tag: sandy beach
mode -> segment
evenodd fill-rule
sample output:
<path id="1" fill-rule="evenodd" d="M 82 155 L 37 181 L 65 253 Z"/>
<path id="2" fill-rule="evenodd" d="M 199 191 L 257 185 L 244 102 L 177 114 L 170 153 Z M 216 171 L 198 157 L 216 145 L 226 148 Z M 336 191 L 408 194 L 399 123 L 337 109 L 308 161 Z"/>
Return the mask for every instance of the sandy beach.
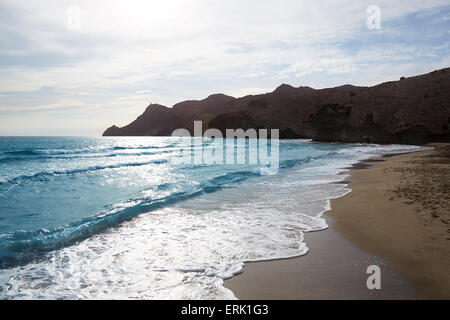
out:
<path id="1" fill-rule="evenodd" d="M 450 299 L 450 205 L 450 144 L 431 144 L 435 149 L 426 151 L 390 156 L 356 165 L 350 170 L 349 187 L 353 191 L 341 198 L 330 201 L 332 210 L 325 214 L 330 229 L 305 235 L 310 251 L 306 256 L 291 259 L 247 264 L 243 273 L 225 282 L 225 286 L 230 288 L 239 299 Z M 374 264 L 381 266 L 381 290 L 368 290 L 366 284 L 368 266 Z"/>

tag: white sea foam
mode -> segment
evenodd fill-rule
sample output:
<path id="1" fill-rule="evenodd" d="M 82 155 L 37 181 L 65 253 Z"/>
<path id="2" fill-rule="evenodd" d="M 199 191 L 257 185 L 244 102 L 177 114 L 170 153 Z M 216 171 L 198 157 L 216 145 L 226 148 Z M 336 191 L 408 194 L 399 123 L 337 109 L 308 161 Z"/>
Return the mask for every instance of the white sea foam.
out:
<path id="1" fill-rule="evenodd" d="M 244 262 L 300 256 L 308 252 L 303 233 L 327 228 L 326 220 L 322 218 L 323 212 L 330 209 L 330 199 L 342 196 L 350 191 L 345 184 L 333 183 L 345 180 L 345 168 L 357 161 L 387 153 L 405 152 L 419 150 L 419 147 L 362 145 L 358 147 L 338 150 L 346 156 L 335 160 L 322 159 L 284 170 L 275 176 L 257 177 L 238 184 L 166 207 L 143 214 L 117 227 L 96 235 L 75 245 L 51 252 L 37 262 L 0 271 L 0 298 L 85 299 L 235 299 L 234 294 L 223 286 L 223 280 L 243 271 Z"/>

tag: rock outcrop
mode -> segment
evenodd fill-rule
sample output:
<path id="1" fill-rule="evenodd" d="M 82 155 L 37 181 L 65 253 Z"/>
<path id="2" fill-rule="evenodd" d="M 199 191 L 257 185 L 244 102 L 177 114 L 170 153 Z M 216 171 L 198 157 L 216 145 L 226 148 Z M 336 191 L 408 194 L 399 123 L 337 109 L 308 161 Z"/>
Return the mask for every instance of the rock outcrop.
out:
<path id="1" fill-rule="evenodd" d="M 121 128 L 114 126 L 107 129 L 103 135 L 170 135 L 174 129 L 183 128 L 193 131 L 193 120 L 203 120 L 203 129 L 216 128 L 225 133 L 225 129 L 250 128 L 280 129 L 280 138 L 292 139 L 297 138 L 312 138 L 317 141 L 391 143 L 421 144 L 431 141 L 450 141 L 450 67 L 422 75 L 384 83 L 370 87 L 360 87 L 348 85 L 317 90 L 309 87 L 294 87 L 284 84 L 267 94 L 245 96 L 237 99 L 223 94 L 216 94 L 202 100 L 185 101 L 168 108 L 160 105 L 152 104 L 133 123 Z"/>

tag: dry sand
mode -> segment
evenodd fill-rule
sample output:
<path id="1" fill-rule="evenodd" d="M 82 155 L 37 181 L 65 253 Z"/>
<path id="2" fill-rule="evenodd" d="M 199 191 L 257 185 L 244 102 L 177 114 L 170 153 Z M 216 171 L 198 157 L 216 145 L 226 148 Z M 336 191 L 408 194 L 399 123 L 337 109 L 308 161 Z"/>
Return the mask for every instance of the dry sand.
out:
<path id="1" fill-rule="evenodd" d="M 450 145 L 434 144 L 434 150 L 392 156 L 358 165 L 351 170 L 350 185 L 352 192 L 331 202 L 332 210 L 327 213 L 329 230 L 306 234 L 306 241 L 311 251 L 304 257 L 275 261 L 246 264 L 244 273 L 226 281 L 225 286 L 229 288 L 241 299 L 414 299 L 450 299 Z M 366 267 L 372 264 L 381 266 L 382 290 L 368 290 L 366 286 Z"/>

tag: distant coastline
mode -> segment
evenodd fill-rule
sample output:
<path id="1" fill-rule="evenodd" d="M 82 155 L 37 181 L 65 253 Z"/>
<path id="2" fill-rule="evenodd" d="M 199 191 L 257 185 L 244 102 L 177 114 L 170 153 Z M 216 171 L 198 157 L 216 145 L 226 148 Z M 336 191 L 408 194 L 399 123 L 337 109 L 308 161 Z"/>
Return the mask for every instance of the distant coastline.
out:
<path id="1" fill-rule="evenodd" d="M 226 129 L 279 129 L 279 135 L 281 139 L 307 138 L 324 142 L 358 142 L 392 144 L 424 144 L 430 142 L 450 142 L 450 67 L 430 73 L 383 83 L 372 87 L 361 87 L 349 85 L 323 89 L 315 89 L 305 86 L 296 88 L 286 84 L 281 85 L 271 93 L 236 98 L 222 94 L 214 94 L 202 100 L 194 100 L 177 103 L 171 108 L 156 104 L 150 104 L 142 115 L 128 125 L 121 128 L 113 126 L 104 131 L 103 136 L 170 136 L 175 129 L 183 128 L 188 130 L 193 134 L 194 121 L 202 121 L 204 130 L 211 128 L 219 129 L 224 135 Z"/>

